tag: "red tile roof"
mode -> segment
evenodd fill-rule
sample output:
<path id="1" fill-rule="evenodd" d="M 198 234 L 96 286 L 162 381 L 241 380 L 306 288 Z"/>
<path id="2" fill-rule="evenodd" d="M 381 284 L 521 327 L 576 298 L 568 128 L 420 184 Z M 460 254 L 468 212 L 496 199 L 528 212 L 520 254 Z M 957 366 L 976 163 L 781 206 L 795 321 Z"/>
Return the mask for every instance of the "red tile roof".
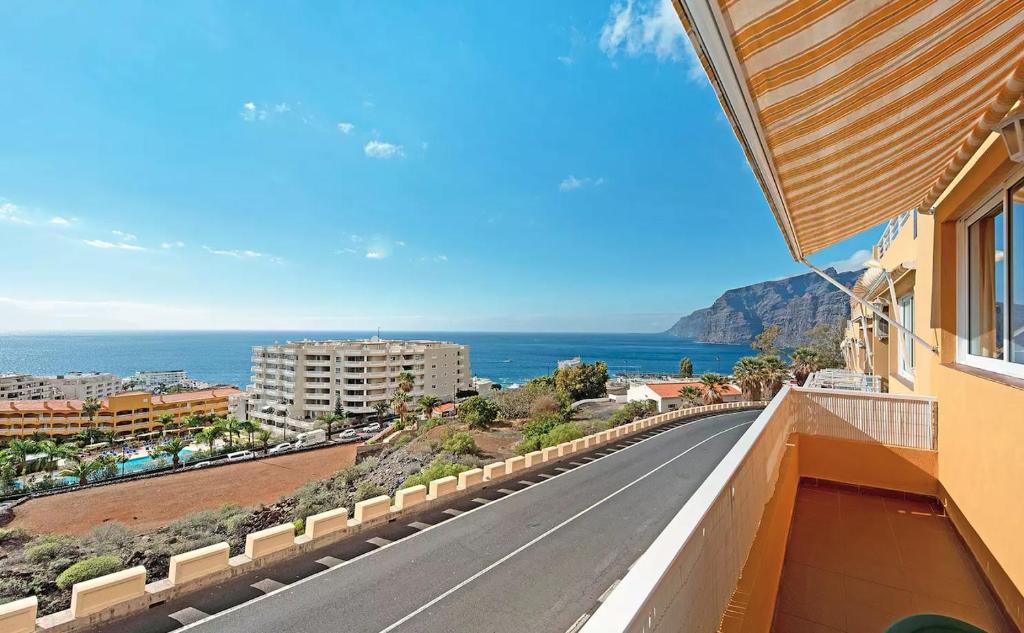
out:
<path id="1" fill-rule="evenodd" d="M 685 387 L 694 387 L 703 393 L 706 389 L 701 381 L 684 381 L 680 382 L 656 383 L 648 383 L 645 385 L 661 398 L 670 398 L 679 397 L 680 390 Z M 739 396 L 743 392 L 735 385 L 731 384 L 728 384 L 718 387 L 717 391 L 724 396 Z"/>
<path id="2" fill-rule="evenodd" d="M 0 400 L 0 413 L 78 413 L 82 411 L 84 400 Z M 210 389 L 157 396 L 152 396 L 151 405 L 165 405 L 217 398 L 226 398 L 231 395 L 241 393 L 239 389 L 231 387 L 219 387 Z M 109 412 L 109 400 L 105 398 L 99 401 L 101 412 Z M 137 391 L 117 393 L 114 397 L 126 395 L 140 395 L 149 393 Z"/>

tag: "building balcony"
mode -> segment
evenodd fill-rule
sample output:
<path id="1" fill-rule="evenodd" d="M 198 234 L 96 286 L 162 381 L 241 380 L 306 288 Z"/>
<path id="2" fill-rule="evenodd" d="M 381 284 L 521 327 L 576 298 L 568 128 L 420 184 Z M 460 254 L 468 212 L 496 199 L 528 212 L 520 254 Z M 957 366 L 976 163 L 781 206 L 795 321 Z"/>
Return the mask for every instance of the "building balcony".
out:
<path id="1" fill-rule="evenodd" d="M 762 413 L 583 627 L 582 632 L 749 631 L 881 632 L 903 617 L 924 613 L 954 617 L 990 632 L 1014 631 L 982 570 L 991 568 L 990 559 L 975 548 L 980 541 L 938 481 L 937 402 L 929 398 L 786 386 Z"/>

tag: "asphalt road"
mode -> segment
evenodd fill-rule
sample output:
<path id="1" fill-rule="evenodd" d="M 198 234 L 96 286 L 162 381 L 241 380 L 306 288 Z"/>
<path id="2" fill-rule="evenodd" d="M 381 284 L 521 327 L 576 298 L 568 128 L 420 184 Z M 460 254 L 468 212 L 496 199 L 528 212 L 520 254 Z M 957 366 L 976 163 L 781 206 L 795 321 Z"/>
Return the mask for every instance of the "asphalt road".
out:
<path id="1" fill-rule="evenodd" d="M 195 633 L 318 632 L 536 632 L 565 633 L 585 613 L 593 612 L 603 596 L 661 531 L 758 414 L 752 411 L 719 415 L 651 430 L 537 473 L 524 474 L 522 482 L 498 485 L 477 497 L 453 502 L 450 510 L 436 509 L 323 548 L 317 552 L 151 608 L 144 614 L 110 623 L 98 630 L 139 633 L 187 630 Z"/>

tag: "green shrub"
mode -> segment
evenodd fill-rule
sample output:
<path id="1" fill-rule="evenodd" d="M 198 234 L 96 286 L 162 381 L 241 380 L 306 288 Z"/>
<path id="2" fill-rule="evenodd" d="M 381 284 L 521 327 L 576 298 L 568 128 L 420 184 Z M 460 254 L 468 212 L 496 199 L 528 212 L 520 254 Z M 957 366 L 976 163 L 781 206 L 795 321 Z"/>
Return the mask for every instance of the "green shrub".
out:
<path id="1" fill-rule="evenodd" d="M 32 545 L 26 548 L 24 555 L 27 560 L 31 562 L 36 563 L 47 561 L 57 558 L 62 557 L 72 556 L 76 554 L 78 549 L 77 544 L 74 540 L 68 537 L 52 536 L 47 536 L 39 539 Z"/>
<path id="2" fill-rule="evenodd" d="M 657 413 L 657 404 L 652 400 L 645 400 L 641 401 L 629 402 L 613 414 L 609 419 L 609 427 L 615 427 L 630 423 L 636 420 L 653 415 Z"/>
<path id="3" fill-rule="evenodd" d="M 311 482 L 297 491 L 294 496 L 296 503 L 295 515 L 301 518 L 343 506 L 346 500 L 349 484 L 341 479 L 336 478 Z"/>
<path id="4" fill-rule="evenodd" d="M 438 457 L 432 462 L 430 466 L 405 480 L 398 488 L 402 489 L 418 485 L 423 485 L 428 486 L 431 481 L 449 476 L 457 476 L 461 473 L 470 470 L 470 466 L 464 464 L 451 462 Z"/>
<path id="5" fill-rule="evenodd" d="M 498 414 L 498 407 L 491 401 L 479 396 L 472 396 L 458 405 L 457 411 L 457 415 L 459 419 L 469 425 L 470 428 L 481 429 L 489 428 L 497 418 Z"/>
<path id="6" fill-rule="evenodd" d="M 542 435 L 536 437 L 528 437 L 516 445 L 514 449 L 517 455 L 523 455 L 540 449 Z"/>
<path id="7" fill-rule="evenodd" d="M 540 414 L 534 416 L 524 426 L 522 430 L 524 439 L 535 438 L 539 438 L 545 435 L 557 426 L 565 422 L 561 416 L 554 414 Z"/>
<path id="8" fill-rule="evenodd" d="M 573 423 L 563 423 L 552 428 L 546 435 L 541 438 L 540 448 L 545 448 L 582 438 L 584 434 L 582 430 L 579 426 Z"/>
<path id="9" fill-rule="evenodd" d="M 123 566 L 120 559 L 114 556 L 97 556 L 74 564 L 63 571 L 56 579 L 57 586 L 62 589 L 70 589 L 74 584 L 119 571 Z"/>
<path id="10" fill-rule="evenodd" d="M 298 535 L 304 534 L 305 530 L 305 519 L 301 517 L 300 518 L 296 518 L 293 522 L 295 533 Z"/>
<path id="11" fill-rule="evenodd" d="M 0 546 L 6 542 L 21 538 L 23 538 L 26 534 L 23 530 L 17 529 L 12 529 L 0 528 Z"/>
<path id="12" fill-rule="evenodd" d="M 457 455 L 476 455 L 479 451 L 474 439 L 469 433 L 461 432 L 454 434 L 445 441 L 442 448 L 447 452 Z"/>
<path id="13" fill-rule="evenodd" d="M 397 449 L 406 446 L 412 442 L 415 437 L 411 434 L 402 434 L 395 441 L 391 443 L 391 446 Z"/>
<path id="14" fill-rule="evenodd" d="M 380 486 L 371 482 L 361 482 L 356 489 L 354 500 L 357 502 L 362 501 L 386 494 L 386 491 Z"/>

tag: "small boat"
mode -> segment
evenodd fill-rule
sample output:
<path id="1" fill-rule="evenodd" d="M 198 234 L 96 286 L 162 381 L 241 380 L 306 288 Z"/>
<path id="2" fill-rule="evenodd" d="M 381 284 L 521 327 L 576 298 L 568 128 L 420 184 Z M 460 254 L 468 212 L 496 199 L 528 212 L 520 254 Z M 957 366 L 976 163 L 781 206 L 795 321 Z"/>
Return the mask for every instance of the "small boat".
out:
<path id="1" fill-rule="evenodd" d="M 510 359 L 506 359 L 500 362 L 504 363 L 510 363 L 513 361 Z"/>

